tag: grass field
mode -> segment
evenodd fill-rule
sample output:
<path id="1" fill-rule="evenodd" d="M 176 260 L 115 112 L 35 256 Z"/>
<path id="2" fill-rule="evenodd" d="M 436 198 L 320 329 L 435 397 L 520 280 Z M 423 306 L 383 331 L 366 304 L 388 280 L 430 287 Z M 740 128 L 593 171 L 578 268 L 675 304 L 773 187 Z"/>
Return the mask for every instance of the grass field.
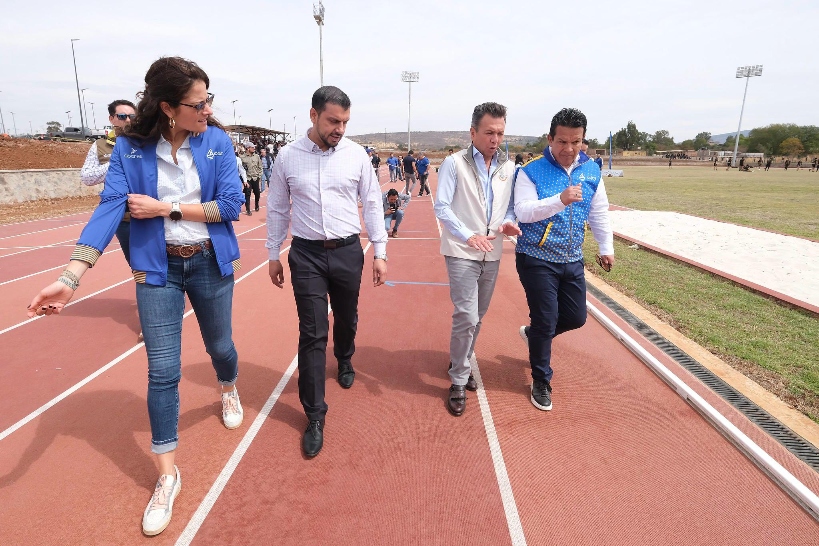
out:
<path id="1" fill-rule="evenodd" d="M 776 301 L 749 291 L 731 282 L 694 267 L 642 249 L 633 249 L 615 239 L 616 267 L 609 273 L 602 272 L 594 261 L 597 246 L 589 233 L 584 248 L 587 267 L 595 271 L 602 279 L 633 299 L 679 331 L 709 350 L 815 421 L 819 423 L 819 320 L 808 312 L 791 308 Z"/>
<path id="2" fill-rule="evenodd" d="M 625 178 L 606 178 L 606 187 L 610 203 L 641 210 L 673 211 L 819 240 L 819 173 L 792 169 L 785 171 L 780 168 L 767 171 L 759 170 L 747 173 L 719 168 L 716 172 L 710 168 L 674 166 L 674 168 L 625 166 Z"/>

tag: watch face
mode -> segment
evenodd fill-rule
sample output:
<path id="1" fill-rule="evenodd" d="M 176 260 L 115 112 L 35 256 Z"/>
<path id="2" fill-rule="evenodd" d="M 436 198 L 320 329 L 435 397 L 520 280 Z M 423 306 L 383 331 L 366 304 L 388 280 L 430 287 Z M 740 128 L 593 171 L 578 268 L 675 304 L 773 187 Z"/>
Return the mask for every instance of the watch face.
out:
<path id="1" fill-rule="evenodd" d="M 182 219 L 183 216 L 181 210 L 179 210 L 178 205 L 175 204 L 169 214 L 169 218 L 174 221 L 178 221 Z"/>

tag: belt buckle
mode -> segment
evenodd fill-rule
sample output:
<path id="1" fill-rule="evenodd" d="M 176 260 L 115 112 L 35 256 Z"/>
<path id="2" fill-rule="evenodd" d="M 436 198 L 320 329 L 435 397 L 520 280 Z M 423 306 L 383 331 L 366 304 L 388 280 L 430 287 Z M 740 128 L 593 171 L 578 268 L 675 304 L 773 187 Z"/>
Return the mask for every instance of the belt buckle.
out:
<path id="1" fill-rule="evenodd" d="M 185 245 L 179 247 L 179 255 L 184 258 L 188 258 L 192 256 L 196 253 L 196 245 Z"/>
<path id="2" fill-rule="evenodd" d="M 333 249 L 337 248 L 338 244 L 338 242 L 334 240 L 325 240 L 324 243 L 324 248 L 329 249 Z"/>

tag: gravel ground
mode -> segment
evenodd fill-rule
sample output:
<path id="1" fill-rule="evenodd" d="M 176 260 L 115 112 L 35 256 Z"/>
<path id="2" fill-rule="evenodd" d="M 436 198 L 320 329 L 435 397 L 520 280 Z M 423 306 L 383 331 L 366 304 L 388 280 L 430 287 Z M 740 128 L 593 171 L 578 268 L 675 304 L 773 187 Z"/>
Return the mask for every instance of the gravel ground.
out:
<path id="1" fill-rule="evenodd" d="M 81 168 L 91 144 L 86 142 L 57 142 L 22 139 L 2 139 L 0 143 L 0 170 L 45 169 L 70 168 Z"/>

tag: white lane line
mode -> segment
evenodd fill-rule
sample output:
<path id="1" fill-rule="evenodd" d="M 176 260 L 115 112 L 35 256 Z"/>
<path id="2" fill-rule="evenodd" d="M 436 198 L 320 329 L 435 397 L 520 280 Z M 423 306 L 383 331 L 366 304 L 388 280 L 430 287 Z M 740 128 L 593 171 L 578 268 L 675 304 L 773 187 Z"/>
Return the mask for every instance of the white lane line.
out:
<path id="1" fill-rule="evenodd" d="M 110 362 L 67 390 L 0 433 L 0 441 L 4 439 L 11 434 L 49 409 L 103 373 L 108 370 L 144 345 L 144 342 L 140 342 L 129 350 L 123 353 Z M 269 261 L 265 261 L 235 281 L 235 283 L 240 282 L 266 265 Z M 194 313 L 192 309 L 183 314 L 183 320 Z M 289 246 L 281 250 L 280 254 L 285 252 L 291 247 Z M 134 280 L 129 279 L 118 284 Z M 83 299 L 93 296 L 95 293 Z M 43 317 L 36 317 L 31 320 Z"/>
<path id="2" fill-rule="evenodd" d="M 27 250 L 23 250 L 18 252 L 2 255 L 1 254 L 0 259 L 5 258 L 24 253 L 30 252 L 41 249 L 55 247 L 76 241 L 76 238 L 72 238 L 67 240 L 58 242 L 53 244 L 30 248 Z"/>
<path id="3" fill-rule="evenodd" d="M 526 541 L 513 493 L 507 470 L 487 398 L 479 368 L 476 360 L 472 370 L 478 387 L 477 394 L 491 455 L 505 513 L 509 532 L 513 546 L 526 546 Z"/>
<path id="4" fill-rule="evenodd" d="M 53 271 L 60 269 L 63 269 L 67 266 L 64 264 L 55 267 L 43 270 L 30 274 L 6 281 L 0 282 L 0 286 L 35 276 L 48 272 Z M 103 253 L 104 255 L 117 252 L 121 252 L 121 248 L 115 248 L 117 249 L 110 250 Z"/>
<path id="5" fill-rule="evenodd" d="M 10 236 L 0 237 L 0 240 L 10 239 L 13 238 L 40 233 L 79 225 L 83 225 L 83 222 L 76 222 L 76 223 L 50 228 L 40 230 L 36 231 L 28 232 Z"/>
<path id="6" fill-rule="evenodd" d="M 213 506 L 224 489 L 264 423 L 296 369 L 298 360 L 298 354 L 293 359 L 261 410 L 225 465 L 212 486 L 189 521 L 182 533 L 176 541 L 176 546 L 186 546 L 191 543 Z M 363 251 L 365 255 L 372 244 L 368 243 Z M 328 315 L 331 310 L 328 305 Z"/>
<path id="7" fill-rule="evenodd" d="M 476 360 L 473 372 L 478 388 L 477 393 L 485 430 L 500 492 L 511 540 L 514 546 L 526 546 L 526 541 L 505 463 L 486 394 L 484 389 L 481 375 Z M 436 215 L 437 227 L 440 235 L 442 231 L 441 225 Z M 432 203 L 434 215 L 434 197 Z"/>

